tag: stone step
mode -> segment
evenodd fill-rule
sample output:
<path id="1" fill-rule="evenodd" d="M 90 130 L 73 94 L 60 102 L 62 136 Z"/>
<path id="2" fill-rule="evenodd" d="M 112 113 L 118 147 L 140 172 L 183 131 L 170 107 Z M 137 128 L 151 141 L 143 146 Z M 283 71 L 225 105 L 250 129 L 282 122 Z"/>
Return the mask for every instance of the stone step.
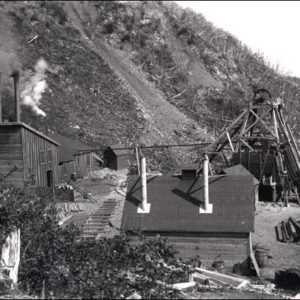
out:
<path id="1" fill-rule="evenodd" d="M 89 226 L 85 226 L 83 230 L 83 232 L 87 232 L 85 231 L 89 230 L 99 231 L 105 228 L 105 225 L 87 225 Z"/>
<path id="2" fill-rule="evenodd" d="M 106 219 L 105 220 L 110 218 L 111 217 L 111 213 L 110 215 L 100 216 L 91 216 L 90 215 L 89 220 L 91 219 L 98 220 Z"/>
<path id="3" fill-rule="evenodd" d="M 95 219 L 93 218 L 89 218 L 91 219 L 87 220 L 86 224 L 93 223 L 98 223 L 96 224 L 101 223 L 107 223 L 109 219 L 110 218 L 104 218 L 106 219 L 102 218 L 98 218 L 100 219 L 95 218 Z"/>
<path id="4" fill-rule="evenodd" d="M 84 228 L 92 226 L 96 226 L 101 227 L 102 225 L 102 227 L 107 225 L 107 222 L 92 222 L 85 224 Z"/>
<path id="5" fill-rule="evenodd" d="M 83 235 L 88 235 L 92 236 L 93 235 L 97 235 L 99 232 L 99 230 L 94 230 L 90 229 L 92 230 L 85 230 L 83 231 Z"/>

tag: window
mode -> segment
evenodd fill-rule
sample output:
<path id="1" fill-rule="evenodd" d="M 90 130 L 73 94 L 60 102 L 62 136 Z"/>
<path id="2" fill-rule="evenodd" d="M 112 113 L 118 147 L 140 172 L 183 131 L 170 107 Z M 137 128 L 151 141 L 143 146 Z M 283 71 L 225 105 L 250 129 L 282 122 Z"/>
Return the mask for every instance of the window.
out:
<path id="1" fill-rule="evenodd" d="M 42 165 L 46 163 L 46 155 L 45 150 L 40 150 L 40 162 Z"/>
<path id="2" fill-rule="evenodd" d="M 48 163 L 52 163 L 52 159 L 53 161 L 52 156 L 52 149 L 48 149 L 47 152 L 47 159 Z"/>

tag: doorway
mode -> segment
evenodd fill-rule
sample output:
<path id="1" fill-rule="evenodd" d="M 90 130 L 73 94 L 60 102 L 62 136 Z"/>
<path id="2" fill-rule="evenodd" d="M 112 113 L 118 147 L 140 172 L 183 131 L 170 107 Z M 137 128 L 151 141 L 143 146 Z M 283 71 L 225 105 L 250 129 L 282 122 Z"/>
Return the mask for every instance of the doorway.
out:
<path id="1" fill-rule="evenodd" d="M 48 170 L 47 172 L 46 170 L 47 180 L 47 187 L 52 187 L 53 185 L 53 172 L 52 170 Z"/>

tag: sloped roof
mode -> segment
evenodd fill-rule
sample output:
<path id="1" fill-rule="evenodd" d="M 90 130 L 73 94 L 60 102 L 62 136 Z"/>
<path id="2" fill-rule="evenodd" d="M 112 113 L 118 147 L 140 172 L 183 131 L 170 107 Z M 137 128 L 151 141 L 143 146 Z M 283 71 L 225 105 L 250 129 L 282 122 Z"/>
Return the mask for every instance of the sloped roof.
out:
<path id="1" fill-rule="evenodd" d="M 185 163 L 187 164 L 183 164 L 180 166 L 181 170 L 198 170 L 199 168 L 199 163 Z"/>
<path id="2" fill-rule="evenodd" d="M 151 205 L 150 214 L 137 214 L 138 205 L 141 201 L 141 187 L 139 177 L 135 176 L 130 177 L 122 221 L 122 230 L 139 230 L 151 232 L 247 232 L 254 231 L 254 206 L 253 177 L 244 175 L 240 176 L 231 175 L 211 176 L 209 179 L 209 202 L 213 204 L 213 214 L 199 214 L 200 203 L 203 203 L 203 177 L 201 176 L 191 179 L 183 179 L 169 175 L 158 176 L 147 179 L 147 185 L 148 201 Z"/>
<path id="3" fill-rule="evenodd" d="M 58 149 L 59 162 L 65 162 L 74 160 L 74 155 L 80 153 L 78 152 L 83 151 L 87 152 L 91 151 L 89 146 L 80 142 L 78 140 L 63 136 L 56 133 L 51 134 L 51 138 L 52 137 L 60 143 L 60 145 Z"/>
<path id="4" fill-rule="evenodd" d="M 253 177 L 253 181 L 254 185 L 258 185 L 259 183 L 259 182 L 253 174 L 246 169 L 243 165 L 239 164 L 223 169 L 223 171 L 225 174 L 232 175 L 248 175 Z"/>
<path id="5" fill-rule="evenodd" d="M 110 145 L 105 151 L 105 152 L 109 150 L 110 149 L 114 152 L 116 156 L 121 156 L 130 154 L 130 153 L 129 149 L 123 149 L 124 147 L 124 145 L 120 144 L 113 144 L 115 145 Z"/>
<path id="6" fill-rule="evenodd" d="M 5 127 L 14 126 L 19 127 L 23 127 L 35 134 L 53 144 L 57 146 L 61 145 L 55 140 L 46 135 L 39 131 L 33 128 L 27 124 L 22 122 L 2 122 L 1 124 L 0 122 L 0 126 Z"/>

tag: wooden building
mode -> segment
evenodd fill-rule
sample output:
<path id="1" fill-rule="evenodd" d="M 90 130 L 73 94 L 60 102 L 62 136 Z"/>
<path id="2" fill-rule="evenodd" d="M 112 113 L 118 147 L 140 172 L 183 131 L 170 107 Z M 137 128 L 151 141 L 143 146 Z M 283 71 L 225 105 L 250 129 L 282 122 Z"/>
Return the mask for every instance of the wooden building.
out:
<path id="1" fill-rule="evenodd" d="M 78 153 L 74 155 L 75 170 L 77 178 L 82 178 L 90 173 L 99 169 L 103 166 L 103 161 L 94 151 L 90 151 L 88 152 Z"/>
<path id="2" fill-rule="evenodd" d="M 215 259 L 222 259 L 225 263 L 225 269 L 231 271 L 237 263 L 244 267 L 245 271 L 249 270 L 250 257 L 252 249 L 251 242 L 251 234 L 254 230 L 254 206 L 253 177 L 245 175 L 217 175 L 209 177 L 209 201 L 213 206 L 213 213 L 200 213 L 199 208 L 204 201 L 203 196 L 203 176 L 190 177 L 165 175 L 147 178 L 147 196 L 150 207 L 150 213 L 138 213 L 138 207 L 142 200 L 140 177 L 136 176 L 130 177 L 123 215 L 121 228 L 125 231 L 140 230 L 149 238 L 154 237 L 158 234 L 166 238 L 172 244 L 178 252 L 178 256 L 185 260 L 193 259 L 197 255 L 207 266 L 211 266 Z"/>
<path id="3" fill-rule="evenodd" d="M 103 166 L 103 161 L 95 152 L 90 150 L 90 146 L 83 143 L 78 140 L 68 137 L 62 136 L 56 133 L 52 134 L 52 136 L 55 140 L 59 141 L 60 145 L 58 149 L 59 159 L 59 174 L 60 182 L 66 182 L 77 179 L 82 178 L 87 175 L 91 172 L 97 170 Z"/>
<path id="4" fill-rule="evenodd" d="M 59 179 L 58 172 L 58 148 L 59 144 L 57 142 L 22 122 L 12 122 L 8 123 L 0 123 L 0 170 L 1 176 L 5 177 L 6 181 L 12 183 L 18 187 L 22 188 L 24 186 L 24 182 L 30 182 L 31 186 L 42 187 L 50 187 L 58 183 Z"/>
<path id="5" fill-rule="evenodd" d="M 120 144 L 115 144 L 117 145 L 112 145 L 107 148 L 104 152 L 104 167 L 106 167 L 115 170 L 120 170 L 126 168 L 128 168 L 129 164 L 128 159 L 129 161 L 129 150 L 125 149 L 124 148 L 123 150 L 124 146 Z"/>

